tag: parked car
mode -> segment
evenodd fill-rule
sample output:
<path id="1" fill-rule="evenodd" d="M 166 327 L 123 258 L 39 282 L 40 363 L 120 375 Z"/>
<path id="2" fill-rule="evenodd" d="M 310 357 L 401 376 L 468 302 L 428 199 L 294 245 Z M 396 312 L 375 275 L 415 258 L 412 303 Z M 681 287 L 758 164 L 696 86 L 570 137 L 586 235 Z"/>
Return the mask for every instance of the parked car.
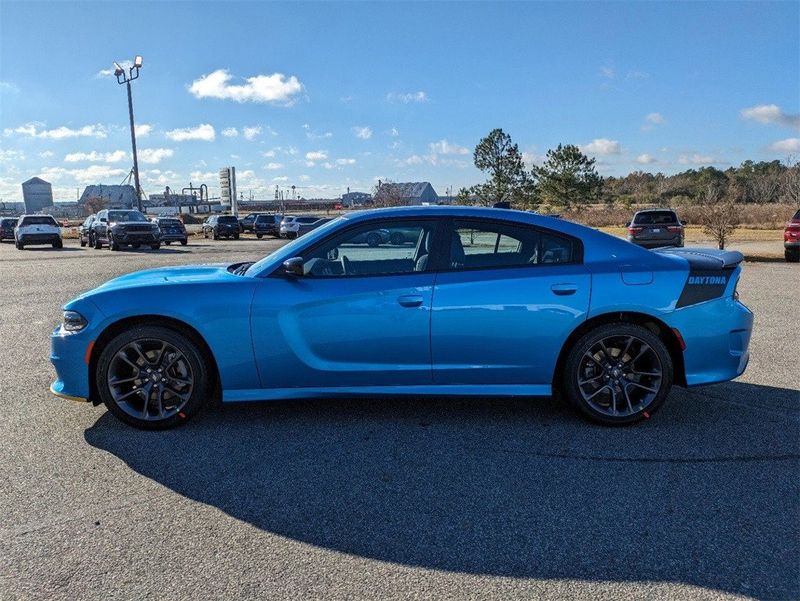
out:
<path id="1" fill-rule="evenodd" d="M 800 262 L 800 211 L 799 209 L 786 224 L 784 231 L 784 244 L 785 260 L 788 262 Z"/>
<path id="2" fill-rule="evenodd" d="M 204 238 L 211 236 L 215 241 L 222 237 L 227 238 L 239 239 L 240 235 L 238 219 L 234 216 L 230 215 L 212 215 L 205 220 L 202 226 L 202 230 Z"/>
<path id="3" fill-rule="evenodd" d="M 92 231 L 92 225 L 96 218 L 96 214 L 92 214 L 87 217 L 82 224 L 78 227 L 79 243 L 81 247 L 89 246 L 93 246 L 94 244 L 91 233 Z"/>
<path id="4" fill-rule="evenodd" d="M 183 266 L 125 274 L 65 304 L 62 325 L 51 334 L 51 357 L 57 376 L 51 392 L 72 399 L 103 403 L 119 419 L 139 428 L 162 429 L 186 422 L 217 394 L 224 402 L 308 398 L 329 395 L 494 395 L 547 396 L 557 391 L 586 417 L 604 424 L 625 424 L 651 417 L 665 401 L 672 385 L 695 386 L 729 380 L 744 373 L 754 317 L 736 295 L 743 256 L 735 251 L 672 248 L 650 251 L 599 231 L 571 222 L 508 209 L 443 206 L 397 208 L 349 213 L 284 246 L 256 263 Z M 397 229 L 417 230 L 416 245 L 369 247 L 351 242 L 368 232 Z"/>
<path id="5" fill-rule="evenodd" d="M 49 244 L 54 248 L 63 248 L 63 243 L 61 233 L 61 225 L 50 215 L 24 215 L 19 218 L 14 230 L 14 237 L 17 250 L 23 250 L 25 246 Z"/>
<path id="6" fill-rule="evenodd" d="M 255 213 L 250 213 L 243 218 L 239 219 L 240 228 L 240 232 L 243 233 L 247 232 L 254 233 L 255 231 L 254 226 L 257 218 L 262 215 L 267 215 L 267 213 L 257 212 L 253 212 Z"/>
<path id="7" fill-rule="evenodd" d="M 283 216 L 278 214 L 259 214 L 254 223 L 253 230 L 259 239 L 266 235 L 270 235 L 276 237 L 280 237 L 280 226 Z"/>
<path id="8" fill-rule="evenodd" d="M 180 219 L 173 217 L 159 217 L 153 221 L 157 224 L 161 235 L 161 240 L 164 244 L 169 245 L 173 242 L 180 242 L 181 245 L 187 245 L 188 241 L 188 235 L 184 224 Z"/>
<path id="9" fill-rule="evenodd" d="M 376 247 L 380 245 L 390 243 L 391 237 L 390 229 L 382 228 L 374 230 L 362 232 L 359 236 L 354 237 L 351 241 L 352 244 L 365 244 L 371 247 Z"/>
<path id="10" fill-rule="evenodd" d="M 331 221 L 333 218 L 322 218 L 310 223 L 300 223 L 298 227 L 297 235 L 298 237 L 308 233 L 313 230 Z"/>
<path id="11" fill-rule="evenodd" d="M 12 218 L 4 218 L 0 219 L 0 242 L 6 240 L 14 240 L 14 229 L 18 221 L 17 216 Z"/>
<path id="12" fill-rule="evenodd" d="M 148 220 L 146 216 L 138 210 L 128 209 L 105 209 L 98 212 L 91 228 L 91 234 L 95 249 L 101 249 L 104 245 L 109 247 L 112 251 L 117 251 L 126 246 L 137 248 L 144 245 L 156 250 L 160 248 L 160 233 L 158 225 Z"/>
<path id="13" fill-rule="evenodd" d="M 292 239 L 297 237 L 300 224 L 310 224 L 317 221 L 321 218 L 317 216 L 285 216 L 281 221 L 279 233 L 281 237 Z"/>
<path id="14" fill-rule="evenodd" d="M 627 240 L 635 244 L 647 248 L 654 248 L 671 246 L 678 247 L 684 247 L 684 222 L 680 221 L 675 211 L 667 209 L 650 209 L 636 212 L 632 220 L 626 224 L 628 235 Z"/>

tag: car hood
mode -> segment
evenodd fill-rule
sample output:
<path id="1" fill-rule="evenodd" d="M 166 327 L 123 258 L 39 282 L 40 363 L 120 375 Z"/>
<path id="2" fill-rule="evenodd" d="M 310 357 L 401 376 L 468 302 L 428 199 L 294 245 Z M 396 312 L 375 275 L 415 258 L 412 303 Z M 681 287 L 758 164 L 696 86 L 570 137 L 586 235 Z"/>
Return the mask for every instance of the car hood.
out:
<path id="1" fill-rule="evenodd" d="M 242 277 L 231 274 L 227 269 L 230 264 L 226 263 L 216 264 L 194 265 L 167 267 L 146 270 L 130 273 L 110 280 L 96 288 L 91 292 L 151 285 L 216 282 L 225 279 Z"/>

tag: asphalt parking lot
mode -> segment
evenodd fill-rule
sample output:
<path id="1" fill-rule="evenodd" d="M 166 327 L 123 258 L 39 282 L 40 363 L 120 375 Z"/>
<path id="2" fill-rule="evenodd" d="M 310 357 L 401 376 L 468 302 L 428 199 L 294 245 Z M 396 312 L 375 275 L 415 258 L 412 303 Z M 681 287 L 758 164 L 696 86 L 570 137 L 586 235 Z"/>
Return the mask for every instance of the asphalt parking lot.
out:
<path id="1" fill-rule="evenodd" d="M 782 262 L 747 263 L 738 290 L 756 317 L 749 370 L 738 381 L 689 391 L 676 388 L 657 417 L 635 427 L 610 429 L 589 425 L 552 400 L 319 400 L 211 407 L 182 429 L 149 434 L 124 426 L 100 408 L 50 396 L 49 336 L 65 301 L 115 275 L 151 266 L 257 259 L 280 243 L 252 238 L 235 241 L 193 240 L 189 246 L 125 252 L 79 248 L 71 239 L 60 252 L 46 248 L 18 251 L 9 243 L 0 244 L 0 450 L 0 598 L 9 599 L 344 598 L 527 598 L 700 599 L 744 597 L 796 600 L 800 595 L 800 376 L 797 341 L 799 268 Z"/>

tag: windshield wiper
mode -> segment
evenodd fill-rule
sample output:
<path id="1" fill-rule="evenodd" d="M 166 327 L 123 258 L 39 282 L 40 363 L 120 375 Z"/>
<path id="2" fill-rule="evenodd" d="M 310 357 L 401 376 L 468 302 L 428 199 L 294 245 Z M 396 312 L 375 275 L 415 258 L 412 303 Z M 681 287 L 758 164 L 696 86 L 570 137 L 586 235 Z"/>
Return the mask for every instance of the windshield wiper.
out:
<path id="1" fill-rule="evenodd" d="M 244 275 L 247 271 L 255 262 L 247 262 L 239 264 L 233 271 L 232 273 L 236 275 Z"/>

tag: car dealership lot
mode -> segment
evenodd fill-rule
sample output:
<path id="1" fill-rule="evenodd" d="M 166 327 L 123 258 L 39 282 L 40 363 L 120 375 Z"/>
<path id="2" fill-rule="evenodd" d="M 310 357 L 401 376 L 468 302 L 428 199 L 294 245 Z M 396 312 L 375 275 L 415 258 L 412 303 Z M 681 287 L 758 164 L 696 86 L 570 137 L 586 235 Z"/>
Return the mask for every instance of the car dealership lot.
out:
<path id="1" fill-rule="evenodd" d="M 464 598 L 507 597 L 710 598 L 736 595 L 780 599 L 798 597 L 800 486 L 800 380 L 795 340 L 797 267 L 781 262 L 747 263 L 739 287 L 741 298 L 756 314 L 749 371 L 735 382 L 689 391 L 675 389 L 658 415 L 637 427 L 609 429 L 590 425 L 551 400 L 320 400 L 208 408 L 184 428 L 156 434 L 129 429 L 99 408 L 50 396 L 49 332 L 59 319 L 62 302 L 115 275 L 156 265 L 254 260 L 284 242 L 243 238 L 237 241 L 192 240 L 188 246 L 123 252 L 79 248 L 76 240 L 67 240 L 62 251 L 45 248 L 22 251 L 1 244 L 0 344 L 1 471 L 0 598 L 207 598 L 225 595 L 267 598 L 329 597 Z"/>

